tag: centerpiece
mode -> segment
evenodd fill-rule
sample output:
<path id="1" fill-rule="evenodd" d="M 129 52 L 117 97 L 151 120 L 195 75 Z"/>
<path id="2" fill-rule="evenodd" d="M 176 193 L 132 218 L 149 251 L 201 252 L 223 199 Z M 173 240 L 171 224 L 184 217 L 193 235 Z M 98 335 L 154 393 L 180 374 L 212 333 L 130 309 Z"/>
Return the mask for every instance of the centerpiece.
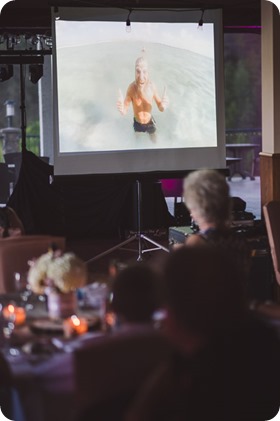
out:
<path id="1" fill-rule="evenodd" d="M 48 252 L 42 255 L 34 261 L 29 262 L 30 267 L 28 273 L 28 282 L 31 290 L 36 294 L 45 294 L 47 298 L 49 317 L 53 319 L 61 318 L 65 318 L 75 313 L 77 303 L 76 298 L 76 289 L 84 286 L 87 282 L 88 274 L 86 265 L 81 259 L 71 252 L 64 253 L 60 250 L 56 250 L 55 248 L 51 248 Z"/>

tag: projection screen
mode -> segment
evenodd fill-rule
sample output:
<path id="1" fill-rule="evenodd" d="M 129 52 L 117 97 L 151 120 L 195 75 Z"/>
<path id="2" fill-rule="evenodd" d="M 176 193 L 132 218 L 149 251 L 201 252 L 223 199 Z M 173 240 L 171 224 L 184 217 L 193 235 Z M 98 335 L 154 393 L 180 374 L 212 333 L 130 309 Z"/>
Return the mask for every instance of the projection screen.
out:
<path id="1" fill-rule="evenodd" d="M 53 15 L 53 76 L 54 142 L 55 146 L 54 167 L 55 175 L 133 173 L 156 171 L 190 170 L 203 167 L 225 168 L 224 92 L 223 87 L 223 38 L 221 10 L 204 10 L 202 28 L 197 26 L 203 12 L 177 9 L 165 10 L 129 10 L 109 8 L 60 8 Z M 129 16 L 131 31 L 127 31 L 126 22 Z"/>

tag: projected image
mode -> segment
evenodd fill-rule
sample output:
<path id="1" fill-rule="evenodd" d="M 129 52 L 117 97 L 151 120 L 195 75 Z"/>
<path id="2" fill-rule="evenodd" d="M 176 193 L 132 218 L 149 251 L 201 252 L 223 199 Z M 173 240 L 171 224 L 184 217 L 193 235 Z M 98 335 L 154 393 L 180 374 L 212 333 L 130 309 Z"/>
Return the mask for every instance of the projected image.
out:
<path id="1" fill-rule="evenodd" d="M 168 104 L 168 98 L 166 94 L 166 87 L 162 96 L 160 97 L 153 82 L 149 78 L 148 64 L 144 54 L 145 50 L 142 51 L 143 55 L 136 60 L 135 67 L 135 80 L 128 87 L 126 95 L 124 100 L 121 90 L 119 90 L 119 96 L 117 106 L 122 115 L 126 115 L 130 105 L 132 104 L 134 116 L 133 121 L 133 126 L 136 137 L 141 133 L 148 133 L 152 141 L 156 142 L 157 139 L 156 134 L 156 124 L 152 114 L 152 108 L 153 100 L 155 101 L 159 110 L 163 112 L 166 108 Z"/>
<path id="2" fill-rule="evenodd" d="M 146 149 L 163 149 L 217 147 L 214 47 L 214 24 L 204 24 L 202 32 L 197 29 L 197 23 L 166 23 L 132 22 L 130 34 L 125 31 L 125 22 L 78 22 L 58 20 L 55 24 L 56 28 L 56 40 L 59 147 L 59 152 L 98 152 Z"/>

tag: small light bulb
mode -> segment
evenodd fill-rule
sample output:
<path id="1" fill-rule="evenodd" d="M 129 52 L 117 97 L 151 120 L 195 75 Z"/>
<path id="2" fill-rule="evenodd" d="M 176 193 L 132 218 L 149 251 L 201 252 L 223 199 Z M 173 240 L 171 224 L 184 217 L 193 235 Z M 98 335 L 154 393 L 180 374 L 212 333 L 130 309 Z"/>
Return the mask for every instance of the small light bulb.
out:
<path id="1" fill-rule="evenodd" d="M 197 29 L 199 30 L 203 30 L 203 21 L 201 18 L 199 22 L 198 21 L 198 25 Z"/>
<path id="2" fill-rule="evenodd" d="M 201 10 L 202 13 L 199 21 L 198 22 L 198 29 L 201 30 L 203 29 L 203 25 L 204 23 L 203 19 L 204 15 L 204 9 Z"/>
<path id="3" fill-rule="evenodd" d="M 54 10 L 55 20 L 60 20 L 60 18 L 58 6 L 54 6 Z"/>
<path id="4" fill-rule="evenodd" d="M 129 33 L 131 32 L 131 23 L 129 19 L 127 19 L 126 24 L 126 32 Z"/>

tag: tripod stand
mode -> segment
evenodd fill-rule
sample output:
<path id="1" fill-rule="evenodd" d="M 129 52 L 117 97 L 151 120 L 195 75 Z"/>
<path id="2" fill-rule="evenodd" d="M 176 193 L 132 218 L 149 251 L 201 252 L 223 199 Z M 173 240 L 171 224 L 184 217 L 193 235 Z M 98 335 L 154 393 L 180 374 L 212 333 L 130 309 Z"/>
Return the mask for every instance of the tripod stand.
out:
<path id="1" fill-rule="evenodd" d="M 142 257 L 144 253 L 160 250 L 167 252 L 169 252 L 169 249 L 161 245 L 141 232 L 142 224 L 141 212 L 142 210 L 142 199 L 141 182 L 138 180 L 136 180 L 137 194 L 137 232 L 128 239 L 109 249 L 86 261 L 87 264 L 94 261 L 111 253 L 116 250 L 120 249 L 136 240 L 138 241 L 138 256 L 137 261 L 142 261 L 143 259 Z M 142 240 L 150 243 L 154 245 L 155 247 L 147 249 L 148 248 L 143 248 Z M 131 249 L 125 249 L 131 251 L 136 251 Z"/>

